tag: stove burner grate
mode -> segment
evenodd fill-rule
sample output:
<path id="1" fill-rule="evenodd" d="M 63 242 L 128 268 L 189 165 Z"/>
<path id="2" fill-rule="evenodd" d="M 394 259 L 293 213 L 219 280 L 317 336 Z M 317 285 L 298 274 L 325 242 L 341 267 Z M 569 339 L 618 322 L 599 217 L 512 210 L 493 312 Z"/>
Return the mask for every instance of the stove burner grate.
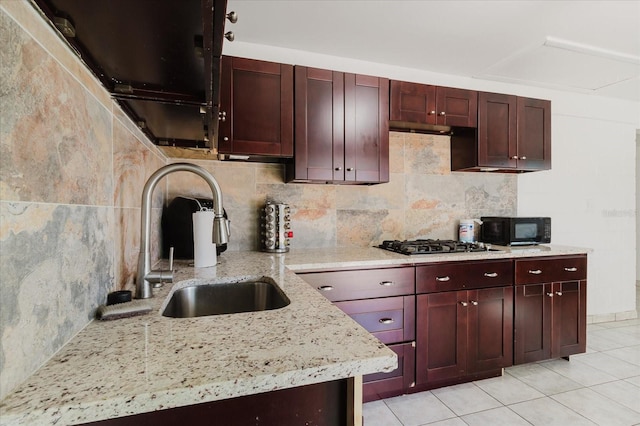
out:
<path id="1" fill-rule="evenodd" d="M 386 240 L 377 247 L 399 253 L 408 255 L 421 254 L 428 254 L 462 252 L 476 252 L 487 251 L 488 249 L 483 243 L 471 243 L 452 240 L 428 239 L 419 239 L 415 240 L 407 240 L 403 241 L 397 240 Z"/>

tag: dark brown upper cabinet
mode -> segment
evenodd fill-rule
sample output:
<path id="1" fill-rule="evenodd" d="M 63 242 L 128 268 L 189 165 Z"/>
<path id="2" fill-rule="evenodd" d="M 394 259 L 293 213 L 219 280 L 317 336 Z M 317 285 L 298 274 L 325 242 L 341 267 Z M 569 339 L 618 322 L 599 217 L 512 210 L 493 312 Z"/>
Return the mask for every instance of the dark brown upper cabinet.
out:
<path id="1" fill-rule="evenodd" d="M 389 88 L 388 79 L 306 67 L 295 66 L 295 158 L 287 167 L 287 182 L 310 182 L 368 184 L 389 182 L 389 136 L 388 132 Z"/>
<path id="2" fill-rule="evenodd" d="M 221 154 L 253 155 L 272 157 L 291 157 L 293 153 L 293 66 L 284 64 L 234 57 L 223 56 L 222 61 L 222 74 L 218 149 Z"/>
<path id="3" fill-rule="evenodd" d="M 502 94 L 480 92 L 478 98 L 478 129 L 458 129 L 451 135 L 451 170 L 472 171 L 530 172 L 551 169 L 551 101 L 526 98 Z"/>
<path id="4" fill-rule="evenodd" d="M 476 91 L 398 81 L 390 81 L 390 128 L 421 130 L 438 130 L 438 127 L 429 127 L 432 126 L 459 127 L 477 127 L 477 111 L 478 95 Z M 442 128 L 443 133 L 449 129 Z"/>

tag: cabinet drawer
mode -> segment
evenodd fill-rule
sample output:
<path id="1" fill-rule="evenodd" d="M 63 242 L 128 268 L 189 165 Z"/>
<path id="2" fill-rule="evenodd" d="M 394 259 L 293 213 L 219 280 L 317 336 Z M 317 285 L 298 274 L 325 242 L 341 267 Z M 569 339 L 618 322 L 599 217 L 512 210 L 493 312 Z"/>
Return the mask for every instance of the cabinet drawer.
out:
<path id="1" fill-rule="evenodd" d="M 415 347 L 413 343 L 407 343 L 403 344 L 393 345 L 387 346 L 397 354 L 398 360 L 398 368 L 388 373 L 377 373 L 363 376 L 363 402 L 367 402 L 399 395 L 406 393 L 408 389 L 414 385 L 415 365 Z"/>
<path id="2" fill-rule="evenodd" d="M 536 259 L 516 260 L 515 267 L 515 284 L 543 283 L 552 282 L 582 280 L 586 279 L 587 273 L 587 256 L 568 256 L 558 258 L 546 259 L 540 258 Z"/>
<path id="3" fill-rule="evenodd" d="M 400 296 L 396 297 L 373 299 L 369 299 L 350 301 L 336 302 L 335 305 L 370 332 L 381 341 L 386 344 L 395 343 L 412 340 L 416 337 L 414 328 L 415 318 L 415 296 Z"/>
<path id="4" fill-rule="evenodd" d="M 513 285 L 513 269 L 511 260 L 501 260 L 497 261 L 489 261 L 454 263 L 418 266 L 416 269 L 416 281 L 417 293 L 427 293 L 467 289 Z"/>
<path id="5" fill-rule="evenodd" d="M 339 301 L 382 297 L 406 295 L 415 293 L 415 271 L 413 267 L 398 268 L 363 270 L 310 273 L 300 274 L 299 276 L 310 284 L 331 301 Z"/>

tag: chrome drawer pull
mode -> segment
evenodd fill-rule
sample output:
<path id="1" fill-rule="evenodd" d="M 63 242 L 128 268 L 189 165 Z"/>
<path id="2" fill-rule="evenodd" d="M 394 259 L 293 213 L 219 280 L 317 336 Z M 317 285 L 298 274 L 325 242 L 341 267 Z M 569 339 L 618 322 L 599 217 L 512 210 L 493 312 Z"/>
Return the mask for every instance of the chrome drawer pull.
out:
<path id="1" fill-rule="evenodd" d="M 538 275 L 542 274 L 542 271 L 539 269 L 535 270 L 529 270 L 528 273 L 536 275 Z"/>
<path id="2" fill-rule="evenodd" d="M 450 280 L 450 277 L 448 276 L 445 276 L 441 277 L 436 277 L 436 281 L 442 282 L 446 282 Z"/>
<path id="3" fill-rule="evenodd" d="M 565 267 L 564 270 L 568 272 L 576 272 L 577 270 L 577 268 L 575 267 Z"/>
<path id="4" fill-rule="evenodd" d="M 562 296 L 563 293 L 561 291 L 557 291 L 556 294 L 558 296 Z"/>
<path id="5" fill-rule="evenodd" d="M 494 278 L 498 276 L 498 273 L 493 272 L 491 273 L 484 273 L 484 276 L 487 277 Z"/>
<path id="6" fill-rule="evenodd" d="M 478 304 L 478 302 L 473 300 L 471 302 L 472 305 L 477 306 Z"/>
<path id="7" fill-rule="evenodd" d="M 379 285 L 388 287 L 389 286 L 393 286 L 394 284 L 394 282 L 392 281 L 383 281 L 379 283 Z"/>
<path id="8" fill-rule="evenodd" d="M 555 295 L 553 293 L 549 292 L 547 293 L 546 293 L 548 297 L 552 297 Z"/>
<path id="9" fill-rule="evenodd" d="M 464 307 L 468 306 L 468 302 L 461 301 L 460 304 Z"/>
<path id="10" fill-rule="evenodd" d="M 327 285 L 326 286 L 322 286 L 318 287 L 319 290 L 324 291 L 329 291 L 333 290 L 333 286 Z"/>
<path id="11" fill-rule="evenodd" d="M 391 318 L 381 318 L 380 320 L 379 318 L 379 323 L 384 324 L 390 324 L 394 323 L 394 320 Z"/>

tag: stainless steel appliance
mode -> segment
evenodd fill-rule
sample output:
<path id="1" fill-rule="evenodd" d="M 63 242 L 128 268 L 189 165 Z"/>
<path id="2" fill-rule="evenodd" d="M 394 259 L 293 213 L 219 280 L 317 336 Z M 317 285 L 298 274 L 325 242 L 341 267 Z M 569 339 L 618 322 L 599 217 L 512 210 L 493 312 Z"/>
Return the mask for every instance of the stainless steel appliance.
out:
<path id="1" fill-rule="evenodd" d="M 430 254 L 436 254 L 462 252 L 479 252 L 492 250 L 491 247 L 482 243 L 462 242 L 453 240 L 425 239 L 418 239 L 416 240 L 386 240 L 377 247 L 387 250 L 407 255 Z"/>
<path id="2" fill-rule="evenodd" d="M 545 244 L 551 242 L 551 219 L 548 217 L 481 217 L 482 224 L 480 240 L 485 243 L 507 246 L 512 245 L 526 245 Z"/>
<path id="3" fill-rule="evenodd" d="M 290 238 L 294 237 L 291 230 L 290 215 L 290 207 L 286 204 L 267 201 L 264 207 L 260 210 L 261 224 L 261 251 L 280 253 L 289 251 Z"/>

